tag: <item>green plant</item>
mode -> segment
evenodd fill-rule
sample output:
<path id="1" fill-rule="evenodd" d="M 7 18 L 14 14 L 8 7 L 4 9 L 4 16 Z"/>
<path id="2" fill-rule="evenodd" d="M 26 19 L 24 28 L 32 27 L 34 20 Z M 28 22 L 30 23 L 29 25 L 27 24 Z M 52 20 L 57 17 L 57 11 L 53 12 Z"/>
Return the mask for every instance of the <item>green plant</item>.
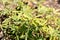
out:
<path id="1" fill-rule="evenodd" d="M 4 32 L 5 38 L 5 40 L 6 40 L 7 36 L 8 38 L 8 40 L 10 39 L 13 40 L 60 40 L 60 29 L 59 31 L 60 27 L 59 28 L 60 24 L 59 22 L 60 22 L 59 16 L 58 18 L 58 15 L 54 14 L 54 12 L 53 8 L 47 7 L 44 6 L 39 3 L 40 2 L 39 0 L 38 4 L 35 5 L 37 5 L 37 9 L 34 8 L 29 6 L 30 5 L 26 4 L 21 0 L 17 0 L 16 3 L 14 0 L 13 2 L 17 4 L 16 8 L 14 9 L 12 9 L 14 7 L 11 5 L 12 7 L 12 8 L 8 8 L 8 5 L 12 4 L 14 4 L 12 2 L 9 3 L 10 2 L 8 1 L 3 0 L 4 5 L 6 2 L 8 3 L 10 4 L 7 5 L 6 4 L 4 10 L 2 10 L 0 11 L 0 15 L 1 19 L 0 17 L 1 21 L 0 20 L 1 24 L 1 25 Z M 32 0 L 32 2 L 33 2 L 33 1 Z M 41 1 L 41 2 L 42 2 L 43 1 Z"/>

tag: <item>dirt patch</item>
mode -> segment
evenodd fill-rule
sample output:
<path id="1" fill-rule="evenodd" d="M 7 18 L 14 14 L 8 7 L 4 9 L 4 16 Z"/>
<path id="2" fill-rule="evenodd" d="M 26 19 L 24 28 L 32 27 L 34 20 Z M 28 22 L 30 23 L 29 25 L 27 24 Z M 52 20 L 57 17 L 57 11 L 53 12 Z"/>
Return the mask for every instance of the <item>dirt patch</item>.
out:
<path id="1" fill-rule="evenodd" d="M 51 7 L 56 9 L 60 9 L 60 0 L 47 0 L 43 3 L 41 3 L 45 6 Z"/>

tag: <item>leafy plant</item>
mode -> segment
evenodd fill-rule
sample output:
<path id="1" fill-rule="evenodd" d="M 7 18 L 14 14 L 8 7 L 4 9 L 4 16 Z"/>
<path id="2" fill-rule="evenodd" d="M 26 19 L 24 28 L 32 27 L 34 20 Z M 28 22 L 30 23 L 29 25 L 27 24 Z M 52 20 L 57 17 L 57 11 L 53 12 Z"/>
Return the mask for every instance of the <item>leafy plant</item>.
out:
<path id="1" fill-rule="evenodd" d="M 60 29 L 59 31 L 60 27 L 59 28 L 60 24 L 60 20 L 58 16 L 59 15 L 54 14 L 55 9 L 54 11 L 53 9 L 55 8 L 46 7 L 40 4 L 40 2 L 44 2 L 42 0 L 40 1 L 36 4 L 34 4 L 34 1 L 30 1 L 30 0 L 29 1 L 29 2 L 33 2 L 33 5 L 37 5 L 37 7 L 35 10 L 34 6 L 30 7 L 27 2 L 26 4 L 22 1 L 24 0 L 13 0 L 13 1 L 9 3 L 9 0 L 8 1 L 6 0 L 2 0 L 2 2 L 3 2 L 5 6 L 4 10 L 1 10 L 0 13 L 0 17 L 1 21 L 0 19 L 1 24 L 0 25 L 3 27 L 1 27 L 4 32 L 5 37 L 4 35 L 5 40 L 10 40 L 8 39 L 15 40 L 60 40 Z M 9 6 L 7 5 L 13 4 L 14 1 L 14 4 L 17 4 L 15 8 L 14 7 L 14 6 L 11 5 L 12 8 L 13 8 L 15 9 L 11 9 L 7 7 Z M 6 2 L 10 4 L 6 5 L 5 4 Z M 32 4 L 31 3 L 31 5 L 32 5 Z M 27 0 L 27 1 L 28 1 L 28 0 Z"/>

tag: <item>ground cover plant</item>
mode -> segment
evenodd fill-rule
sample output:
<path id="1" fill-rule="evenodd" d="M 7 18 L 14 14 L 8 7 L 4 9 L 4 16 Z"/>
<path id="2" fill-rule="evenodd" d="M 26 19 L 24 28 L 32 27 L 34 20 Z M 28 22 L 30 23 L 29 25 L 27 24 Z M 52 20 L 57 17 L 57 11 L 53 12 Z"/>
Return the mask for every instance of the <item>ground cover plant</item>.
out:
<path id="1" fill-rule="evenodd" d="M 0 39 L 3 40 L 60 40 L 60 14 L 58 10 L 56 10 L 53 8 L 45 6 L 44 6 L 40 3 L 42 3 L 46 0 L 0 0 Z"/>

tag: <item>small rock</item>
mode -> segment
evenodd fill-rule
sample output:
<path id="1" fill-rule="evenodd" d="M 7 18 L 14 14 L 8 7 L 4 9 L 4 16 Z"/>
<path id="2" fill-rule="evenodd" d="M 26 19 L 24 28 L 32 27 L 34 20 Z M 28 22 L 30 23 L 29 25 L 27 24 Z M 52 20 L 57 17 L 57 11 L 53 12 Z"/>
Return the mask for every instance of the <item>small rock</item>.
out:
<path id="1" fill-rule="evenodd" d="M 3 10 L 4 10 L 4 6 L 1 2 L 0 4 L 0 11 Z"/>
<path id="2" fill-rule="evenodd" d="M 4 35 L 3 36 L 3 32 L 0 28 L 0 39 L 2 39 Z"/>

